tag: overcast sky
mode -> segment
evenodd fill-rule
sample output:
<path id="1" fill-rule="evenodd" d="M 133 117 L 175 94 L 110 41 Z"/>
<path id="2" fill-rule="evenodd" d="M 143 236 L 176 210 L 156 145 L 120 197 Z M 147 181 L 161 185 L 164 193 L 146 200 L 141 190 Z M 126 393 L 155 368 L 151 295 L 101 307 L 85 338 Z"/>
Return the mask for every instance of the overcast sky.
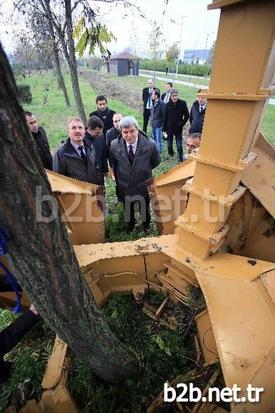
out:
<path id="1" fill-rule="evenodd" d="M 118 4 L 104 5 L 99 6 L 100 8 L 101 21 L 111 30 L 118 40 L 107 46 L 113 54 L 130 48 L 132 52 L 142 56 L 147 54 L 149 50 L 149 34 L 152 28 L 152 21 L 155 20 L 160 27 L 163 34 L 162 45 L 163 50 L 165 50 L 174 43 L 181 43 L 181 57 L 184 49 L 209 49 L 213 43 L 216 37 L 219 17 L 219 11 L 215 10 L 207 11 L 207 5 L 213 1 L 209 0 L 169 0 L 167 6 L 165 0 L 132 0 L 131 2 L 140 8 L 144 14 L 145 18 L 140 17 L 137 11 L 124 8 Z M 3 18 L 0 30 L 0 38 L 4 46 L 7 51 L 12 51 L 13 47 L 12 36 L 14 29 L 8 22 L 3 25 Z M 0 13 L 6 18 L 11 11 L 12 0 L 0 0 Z M 100 5 L 100 2 L 91 2 L 92 5 Z"/>
<path id="2" fill-rule="evenodd" d="M 119 7 L 111 13 L 104 16 L 104 20 L 113 33 L 115 33 L 118 40 L 116 44 L 112 44 L 113 51 L 118 52 L 128 47 L 137 49 L 137 52 L 142 52 L 148 50 L 149 36 L 152 26 L 152 20 L 155 20 L 160 26 L 164 36 L 166 44 L 162 44 L 164 48 L 168 47 L 177 42 L 179 43 L 181 38 L 181 49 L 201 49 L 210 48 L 216 38 L 219 16 L 219 11 L 207 11 L 207 5 L 211 1 L 205 0 L 169 0 L 168 4 L 166 7 L 163 0 L 137 0 L 136 3 L 144 12 L 146 19 L 131 16 L 122 18 L 124 14 Z"/>

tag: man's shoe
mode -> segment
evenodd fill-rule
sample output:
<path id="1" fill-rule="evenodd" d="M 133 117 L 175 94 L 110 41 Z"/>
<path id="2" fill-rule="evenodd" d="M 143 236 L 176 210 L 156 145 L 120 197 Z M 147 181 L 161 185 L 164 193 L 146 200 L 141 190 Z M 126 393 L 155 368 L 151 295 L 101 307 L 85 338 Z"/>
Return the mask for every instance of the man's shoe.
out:
<path id="1" fill-rule="evenodd" d="M 2 359 L 0 359 L 0 371 L 1 369 L 0 384 L 6 383 L 5 382 L 9 379 L 13 365 L 13 363 L 11 362 L 5 361 Z"/>
<path id="2" fill-rule="evenodd" d="M 128 224 L 126 228 L 126 233 L 130 233 L 134 231 L 135 227 L 135 224 L 134 226 L 129 224 Z"/>

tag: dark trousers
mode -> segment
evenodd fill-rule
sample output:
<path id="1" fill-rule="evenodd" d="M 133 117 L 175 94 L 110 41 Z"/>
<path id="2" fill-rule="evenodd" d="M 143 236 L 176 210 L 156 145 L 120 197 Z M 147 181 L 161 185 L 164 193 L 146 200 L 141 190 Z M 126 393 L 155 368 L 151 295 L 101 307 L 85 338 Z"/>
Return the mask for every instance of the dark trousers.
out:
<path id="1" fill-rule="evenodd" d="M 170 134 L 168 134 L 167 138 L 167 142 L 168 154 L 172 156 L 173 154 L 174 156 L 173 143 L 173 138 L 175 135 L 177 151 L 178 155 L 179 161 L 183 161 L 183 152 L 182 135 L 182 131 L 181 133 L 176 135 Z"/>
<path id="2" fill-rule="evenodd" d="M 147 128 L 150 116 L 151 110 L 149 109 L 144 109 L 143 114 L 143 132 L 147 133 Z"/>
<path id="3" fill-rule="evenodd" d="M 142 223 L 145 230 L 149 228 L 151 219 L 150 214 L 150 203 L 149 194 L 142 196 L 143 195 L 124 196 L 122 200 L 124 208 L 125 221 L 127 224 L 129 232 L 134 229 L 136 223 L 135 216 L 135 204 L 138 203 L 139 209 L 140 214 Z"/>

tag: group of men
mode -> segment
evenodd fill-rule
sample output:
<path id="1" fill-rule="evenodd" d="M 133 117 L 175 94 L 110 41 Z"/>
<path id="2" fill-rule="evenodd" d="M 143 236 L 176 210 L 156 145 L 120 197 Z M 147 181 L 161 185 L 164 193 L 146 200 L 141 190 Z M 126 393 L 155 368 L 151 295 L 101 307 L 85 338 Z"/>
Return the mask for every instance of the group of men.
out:
<path id="1" fill-rule="evenodd" d="M 146 234 L 150 233 L 150 217 L 149 198 L 146 181 L 152 177 L 152 171 L 160 162 L 160 155 L 154 140 L 148 138 L 144 133 L 139 130 L 136 119 L 132 116 L 124 117 L 120 113 L 116 113 L 108 108 L 105 96 L 98 96 L 96 100 L 97 110 L 91 113 L 86 128 L 82 120 L 75 117 L 70 119 L 68 123 L 68 138 L 62 142 L 52 158 L 44 129 L 38 126 L 35 116 L 29 112 L 25 112 L 27 124 L 37 144 L 38 151 L 44 167 L 70 177 L 98 185 L 104 186 L 104 180 L 109 171 L 108 164 L 108 159 L 117 188 L 117 198 L 124 205 L 125 219 L 128 231 L 132 231 L 136 225 L 134 209 L 136 203 L 138 203 L 144 231 Z"/>
<path id="2" fill-rule="evenodd" d="M 81 119 L 76 117 L 71 118 L 68 123 L 68 137 L 60 145 L 52 158 L 45 130 L 38 126 L 35 116 L 30 112 L 25 112 L 27 123 L 36 143 L 39 154 L 44 167 L 72 178 L 103 186 L 105 178 L 108 174 L 116 180 L 116 190 L 118 201 L 123 203 L 128 232 L 135 228 L 135 204 L 138 203 L 144 232 L 150 234 L 150 217 L 149 198 L 146 181 L 152 177 L 152 171 L 160 162 L 160 154 L 162 150 L 162 143 L 163 131 L 167 136 L 168 153 L 173 156 L 173 136 L 175 136 L 179 160 L 183 161 L 182 130 L 189 118 L 189 112 L 185 101 L 179 99 L 178 91 L 173 89 L 171 81 L 167 83 L 167 91 L 161 95 L 159 90 L 153 87 L 153 81 L 148 79 L 148 87 L 143 90 L 143 101 L 147 102 L 144 108 L 144 130 L 147 130 L 148 121 L 151 117 L 153 139 L 148 138 L 145 132 L 139 130 L 136 119 L 131 116 L 123 117 L 121 113 L 117 113 L 109 109 L 106 96 L 101 95 L 96 98 L 97 110 L 90 113 L 86 128 Z M 187 149 L 189 153 L 200 145 L 200 132 L 192 132 L 187 141 Z M 198 116 L 197 103 L 194 103 L 190 113 L 191 130 L 194 122 L 198 125 Z"/>
<path id="3" fill-rule="evenodd" d="M 162 136 L 167 140 L 168 155 L 174 156 L 173 142 L 174 136 L 176 142 L 178 161 L 182 162 L 184 158 L 183 153 L 183 128 L 189 119 L 190 123 L 189 135 L 187 141 L 188 148 L 188 141 L 195 139 L 192 146 L 194 146 L 202 132 L 203 125 L 207 103 L 207 99 L 200 95 L 201 90 L 198 91 L 197 99 L 193 104 L 189 113 L 186 101 L 179 99 L 179 95 L 178 90 L 174 88 L 171 82 L 166 82 L 166 91 L 161 96 L 160 90 L 154 87 L 152 78 L 147 81 L 147 87 L 144 88 L 142 93 L 143 107 L 143 131 L 147 134 L 147 129 L 150 117 L 151 118 L 152 134 L 160 153 L 162 152 Z"/>

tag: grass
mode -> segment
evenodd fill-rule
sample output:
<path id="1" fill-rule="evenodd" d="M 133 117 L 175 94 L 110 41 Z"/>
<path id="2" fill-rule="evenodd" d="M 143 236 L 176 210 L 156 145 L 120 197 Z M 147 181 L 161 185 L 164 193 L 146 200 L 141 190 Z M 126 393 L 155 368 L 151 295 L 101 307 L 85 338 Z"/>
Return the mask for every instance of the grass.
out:
<path id="1" fill-rule="evenodd" d="M 66 126 L 68 118 L 77 115 L 77 110 L 74 102 L 72 90 L 69 80 L 69 76 L 65 74 L 65 79 L 68 89 L 69 96 L 71 101 L 71 108 L 66 108 L 63 97 L 57 86 L 57 83 L 52 73 L 44 72 L 25 76 L 25 78 L 18 78 L 17 82 L 31 85 L 33 100 L 30 105 L 24 105 L 24 109 L 34 112 L 37 116 L 40 124 L 46 129 L 52 150 L 58 146 L 59 142 L 67 136 Z M 261 124 L 261 128 L 264 134 L 271 144 L 275 145 L 275 105 L 267 105 Z M 141 94 L 142 88 L 146 86 L 146 78 L 135 76 L 120 77 L 110 76 L 113 82 L 124 86 L 129 93 L 133 90 L 138 91 L 141 99 Z M 100 91 L 94 91 L 86 80 L 80 78 L 80 85 L 85 109 L 87 114 L 96 109 L 95 98 Z M 134 115 L 142 128 L 142 114 L 138 111 L 124 104 L 120 101 L 115 99 L 108 99 L 108 105 L 115 111 L 121 112 L 125 115 Z M 197 87 L 188 87 L 183 85 L 177 84 L 177 88 L 182 99 L 186 100 L 189 107 L 189 109 L 196 98 Z M 165 91 L 165 82 L 156 79 L 155 84 L 161 91 Z"/>
<path id="2" fill-rule="evenodd" d="M 204 368 L 196 359 L 193 337 L 194 333 L 192 320 L 197 307 L 187 307 L 181 304 L 168 304 L 167 311 L 167 316 L 173 315 L 178 324 L 177 330 L 170 330 L 159 322 L 147 316 L 135 302 L 131 296 L 114 295 L 103 308 L 104 313 L 112 331 L 138 358 L 140 367 L 135 379 L 131 378 L 118 385 L 109 384 L 95 377 L 79 359 L 74 358 L 70 375 L 70 386 L 81 412 L 92 412 L 103 413 L 107 412 L 132 413 L 143 413 L 155 397 L 162 391 L 164 382 L 168 380 L 170 382 L 179 374 L 185 375 L 192 370 L 200 371 Z M 150 292 L 145 298 L 146 302 L 157 309 L 165 298 L 162 294 Z"/>
<path id="3" fill-rule="evenodd" d="M 273 145 L 275 145 L 275 105 L 268 104 L 263 115 L 260 125 L 260 129 L 264 134 L 267 140 Z M 113 75 L 109 75 L 108 77 L 113 80 L 113 84 L 118 84 L 125 87 L 125 89 L 131 91 L 135 91 L 140 97 L 141 102 L 141 96 L 142 90 L 147 84 L 147 78 L 139 76 L 133 76 L 117 77 Z M 180 98 L 186 101 L 189 108 L 190 109 L 193 102 L 195 101 L 198 88 L 197 86 L 191 87 L 179 84 L 174 83 L 174 86 L 178 89 Z M 155 79 L 155 86 L 160 89 L 162 93 L 166 90 L 166 81 Z M 136 118 L 139 120 L 139 124 L 142 125 L 142 117 L 140 116 Z M 203 79 L 198 78 L 197 82 L 200 84 Z M 194 83 L 194 78 L 190 81 Z M 205 81 L 206 85 L 208 82 L 206 79 Z"/>
<path id="4" fill-rule="evenodd" d="M 261 123 L 261 129 L 264 135 L 274 147 L 275 145 L 275 105 L 272 105 L 268 104 Z"/>

